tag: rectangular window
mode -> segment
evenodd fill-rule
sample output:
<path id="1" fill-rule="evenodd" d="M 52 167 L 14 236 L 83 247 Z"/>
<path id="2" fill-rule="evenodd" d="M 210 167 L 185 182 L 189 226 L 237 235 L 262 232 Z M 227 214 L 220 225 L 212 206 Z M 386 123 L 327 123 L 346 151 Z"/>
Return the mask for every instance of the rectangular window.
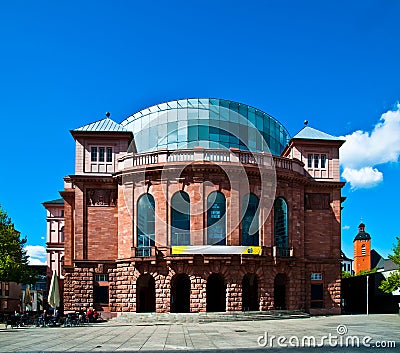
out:
<path id="1" fill-rule="evenodd" d="M 97 162 L 97 147 L 91 147 L 91 161 L 93 162 Z"/>
<path id="2" fill-rule="evenodd" d="M 111 147 L 107 147 L 106 162 L 112 162 L 112 149 Z"/>
<path id="3" fill-rule="evenodd" d="M 312 168 L 313 156 L 312 154 L 308 154 L 308 168 Z"/>
<path id="4" fill-rule="evenodd" d="M 318 154 L 314 154 L 314 168 L 319 168 L 319 156 Z"/>
<path id="5" fill-rule="evenodd" d="M 5 284 L 5 291 L 4 295 L 7 296 L 9 296 L 9 284 L 7 281 Z"/>
<path id="6" fill-rule="evenodd" d="M 64 217 L 64 210 L 61 210 L 61 217 Z"/>
<path id="7" fill-rule="evenodd" d="M 323 279 L 322 274 L 323 273 L 311 273 L 311 280 L 314 281 L 321 281 Z"/>
<path id="8" fill-rule="evenodd" d="M 95 281 L 98 282 L 108 282 L 109 280 L 109 278 L 107 274 L 96 274 L 95 277 Z"/>
<path id="9" fill-rule="evenodd" d="M 326 167 L 326 156 L 325 154 L 321 154 L 321 169 L 325 169 Z"/>
<path id="10" fill-rule="evenodd" d="M 99 162 L 104 162 L 105 152 L 105 148 L 103 147 L 99 147 Z"/>

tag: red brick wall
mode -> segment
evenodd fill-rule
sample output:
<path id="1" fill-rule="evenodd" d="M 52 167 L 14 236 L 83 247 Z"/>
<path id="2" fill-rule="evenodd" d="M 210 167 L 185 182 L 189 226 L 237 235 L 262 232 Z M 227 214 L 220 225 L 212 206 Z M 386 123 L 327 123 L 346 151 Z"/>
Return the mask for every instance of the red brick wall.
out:
<path id="1" fill-rule="evenodd" d="M 115 207 L 87 207 L 87 260 L 115 260 L 117 257 L 118 237 L 117 233 L 118 229 L 117 213 Z"/>
<path id="2" fill-rule="evenodd" d="M 64 266 L 72 266 L 74 243 L 74 222 L 73 215 L 75 203 L 74 193 L 74 189 L 68 189 L 61 193 L 61 194 L 64 199 L 64 215 L 65 219 L 64 224 Z"/>

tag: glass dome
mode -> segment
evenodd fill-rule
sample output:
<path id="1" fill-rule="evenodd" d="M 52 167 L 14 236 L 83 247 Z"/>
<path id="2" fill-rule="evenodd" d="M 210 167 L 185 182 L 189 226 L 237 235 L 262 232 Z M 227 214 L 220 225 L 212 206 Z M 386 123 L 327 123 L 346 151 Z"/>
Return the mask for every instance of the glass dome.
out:
<path id="1" fill-rule="evenodd" d="M 121 125 L 133 133 L 137 152 L 140 153 L 164 149 L 172 150 L 190 148 L 201 146 L 205 148 L 236 148 L 258 152 L 269 151 L 274 155 L 280 155 L 290 138 L 289 134 L 282 124 L 269 115 L 257 109 L 244 104 L 222 99 L 196 99 L 179 100 L 158 104 L 140 111 L 124 120 Z"/>

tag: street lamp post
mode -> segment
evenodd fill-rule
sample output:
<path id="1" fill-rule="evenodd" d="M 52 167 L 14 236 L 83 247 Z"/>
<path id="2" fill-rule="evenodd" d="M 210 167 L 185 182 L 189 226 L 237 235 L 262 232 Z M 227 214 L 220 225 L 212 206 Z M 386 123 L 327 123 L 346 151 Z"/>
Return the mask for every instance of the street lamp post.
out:
<path id="1" fill-rule="evenodd" d="M 369 275 L 367 275 L 366 278 L 366 312 L 368 316 L 369 314 Z"/>

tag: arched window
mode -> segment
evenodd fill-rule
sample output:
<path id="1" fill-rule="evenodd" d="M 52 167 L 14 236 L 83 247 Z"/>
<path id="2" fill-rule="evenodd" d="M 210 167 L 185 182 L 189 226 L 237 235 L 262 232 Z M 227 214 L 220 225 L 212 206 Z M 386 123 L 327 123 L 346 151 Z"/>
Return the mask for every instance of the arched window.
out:
<path id="1" fill-rule="evenodd" d="M 154 197 L 150 194 L 146 193 L 139 198 L 137 205 L 137 238 L 138 256 L 150 256 L 151 251 L 150 247 L 155 245 L 155 204 Z"/>
<path id="2" fill-rule="evenodd" d="M 175 193 L 172 197 L 171 202 L 171 245 L 190 245 L 190 200 L 189 196 L 186 192 L 180 191 Z"/>
<path id="3" fill-rule="evenodd" d="M 259 217 L 258 209 L 259 201 L 256 195 L 251 193 L 245 195 L 242 200 L 242 245 L 251 246 L 259 246 Z"/>
<path id="4" fill-rule="evenodd" d="M 225 196 L 221 192 L 215 191 L 210 193 L 207 199 L 207 245 L 226 245 L 226 222 L 225 218 L 226 208 L 226 203 Z"/>
<path id="5" fill-rule="evenodd" d="M 286 248 L 289 246 L 288 235 L 288 207 L 286 201 L 280 197 L 275 200 L 274 205 L 274 245 L 280 248 Z"/>

